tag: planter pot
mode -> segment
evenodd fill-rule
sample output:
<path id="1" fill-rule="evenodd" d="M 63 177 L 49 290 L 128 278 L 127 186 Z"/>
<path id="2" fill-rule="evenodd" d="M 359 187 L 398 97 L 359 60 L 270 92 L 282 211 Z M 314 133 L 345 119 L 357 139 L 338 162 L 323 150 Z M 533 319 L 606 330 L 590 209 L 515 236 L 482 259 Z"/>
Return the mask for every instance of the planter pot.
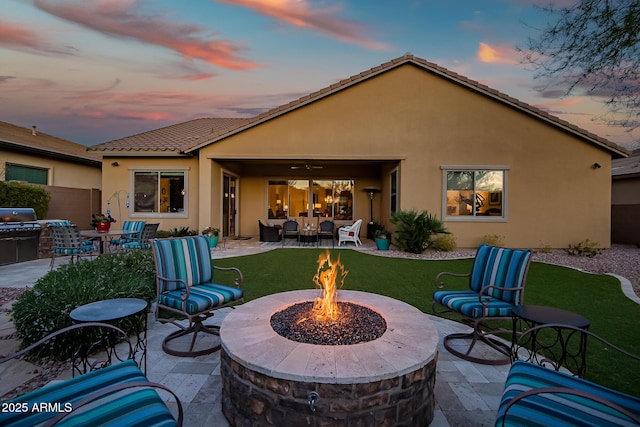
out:
<path id="1" fill-rule="evenodd" d="M 99 232 L 108 232 L 110 229 L 111 223 L 109 222 L 97 222 L 96 225 L 96 230 Z"/>
<path id="2" fill-rule="evenodd" d="M 209 243 L 209 245 L 211 248 L 215 248 L 217 245 L 219 240 L 219 236 L 217 235 L 207 235 L 206 237 Z"/>
<path id="3" fill-rule="evenodd" d="M 376 237 L 375 239 L 376 245 L 378 250 L 388 250 L 390 246 L 391 240 L 392 239 L 385 239 Z"/>

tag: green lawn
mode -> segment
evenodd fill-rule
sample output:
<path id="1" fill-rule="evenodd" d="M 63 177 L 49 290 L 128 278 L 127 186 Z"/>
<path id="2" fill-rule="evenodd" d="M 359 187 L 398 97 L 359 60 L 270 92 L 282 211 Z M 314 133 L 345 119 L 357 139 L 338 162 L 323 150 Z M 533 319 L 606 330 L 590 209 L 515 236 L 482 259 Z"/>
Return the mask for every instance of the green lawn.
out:
<path id="1" fill-rule="evenodd" d="M 580 313 L 591 321 L 591 331 L 634 354 L 640 354 L 640 305 L 633 302 L 622 294 L 618 280 L 610 276 L 584 273 L 568 268 L 532 262 L 528 277 L 525 294 L 525 304 L 548 305 Z M 351 250 L 331 250 L 332 258 L 341 257 L 341 261 L 349 272 L 343 289 L 366 291 L 389 296 L 406 302 L 432 315 L 431 305 L 435 274 L 444 271 L 468 273 L 473 260 L 421 260 L 379 257 Z M 325 249 L 277 249 L 269 252 L 248 256 L 215 260 L 216 265 L 238 267 L 244 272 L 245 280 L 243 287 L 248 301 L 270 294 L 290 290 L 314 288 L 313 277 L 317 268 L 317 258 Z M 640 395 L 640 362 L 619 356 L 615 353 L 598 345 L 593 339 L 588 346 L 587 379 L 635 395 Z M 458 279 L 456 283 L 447 284 L 447 289 L 467 289 L 466 279 Z M 221 281 L 225 279 L 221 274 L 215 277 Z M 460 319 L 453 314 L 452 319 Z"/>

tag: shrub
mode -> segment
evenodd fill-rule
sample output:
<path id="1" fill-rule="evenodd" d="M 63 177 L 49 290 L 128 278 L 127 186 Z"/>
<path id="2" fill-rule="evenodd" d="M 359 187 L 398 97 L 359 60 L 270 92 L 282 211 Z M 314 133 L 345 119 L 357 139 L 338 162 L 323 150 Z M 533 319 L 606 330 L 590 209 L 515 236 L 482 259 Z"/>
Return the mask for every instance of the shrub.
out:
<path id="1" fill-rule="evenodd" d="M 30 207 L 34 209 L 38 219 L 45 218 L 51 197 L 49 193 L 44 189 L 36 185 L 26 184 L 15 182 L 8 182 L 0 181 L 0 206 L 7 207 Z"/>
<path id="2" fill-rule="evenodd" d="M 583 241 L 580 242 L 575 245 L 570 244 L 568 249 L 565 250 L 569 255 L 576 256 L 580 256 L 593 257 L 601 253 L 602 249 L 600 248 L 598 243 L 587 238 Z"/>
<path id="3" fill-rule="evenodd" d="M 443 233 L 448 233 L 442 222 L 434 215 L 430 215 L 426 210 L 419 214 L 414 210 L 409 211 L 398 211 L 393 213 L 390 220 L 392 224 L 396 225 L 397 243 L 404 251 L 412 253 L 422 253 L 431 243 L 432 235 Z"/>
<path id="4" fill-rule="evenodd" d="M 78 306 L 101 300 L 113 298 L 140 298 L 150 302 L 155 296 L 155 271 L 151 250 L 138 250 L 133 251 L 102 255 L 92 261 L 82 260 L 74 264 L 63 265 L 39 279 L 32 288 L 21 295 L 12 306 L 11 313 L 18 337 L 22 340 L 22 346 L 26 347 L 49 334 L 72 324 L 69 313 Z M 51 341 L 51 346 L 41 346 L 32 352 L 33 357 L 49 356 L 61 360 L 68 358 L 70 350 L 78 349 L 82 344 L 90 344 L 95 338 L 84 335 L 64 334 Z"/>
<path id="5" fill-rule="evenodd" d="M 484 235 L 483 238 L 482 242 L 483 244 L 487 244 L 491 246 L 504 246 L 504 237 L 496 234 L 492 234 L 494 235 Z"/>
<path id="6" fill-rule="evenodd" d="M 191 230 L 187 225 L 186 227 L 174 228 L 170 230 L 166 231 L 166 230 L 158 230 L 155 237 L 158 238 L 182 237 L 187 236 L 194 236 L 199 234 L 196 230 Z"/>
<path id="7" fill-rule="evenodd" d="M 434 239 L 431 245 L 431 248 L 436 250 L 443 251 L 447 252 L 455 250 L 457 248 L 457 244 L 455 239 L 453 235 L 449 234 L 445 234 L 439 236 Z"/>

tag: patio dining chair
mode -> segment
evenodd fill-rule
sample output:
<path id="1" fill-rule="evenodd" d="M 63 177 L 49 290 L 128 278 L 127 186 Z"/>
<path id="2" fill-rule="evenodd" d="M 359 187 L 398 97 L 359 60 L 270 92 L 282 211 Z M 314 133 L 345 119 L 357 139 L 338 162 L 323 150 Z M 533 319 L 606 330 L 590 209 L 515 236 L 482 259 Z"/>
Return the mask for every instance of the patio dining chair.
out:
<path id="1" fill-rule="evenodd" d="M 64 222 L 50 224 L 50 229 L 52 233 L 53 241 L 52 256 L 50 265 L 50 269 L 53 269 L 55 258 L 65 256 L 71 256 L 70 262 L 74 263 L 74 256 L 78 262 L 82 256 L 87 256 L 92 257 L 99 254 L 99 249 L 93 241 L 83 239 L 76 225 Z"/>
<path id="2" fill-rule="evenodd" d="M 287 239 L 295 239 L 298 243 L 300 234 L 298 222 L 290 219 L 284 222 L 282 226 L 282 244 L 284 248 Z"/>
<path id="3" fill-rule="evenodd" d="M 243 291 L 240 287 L 243 281 L 243 275 L 239 269 L 231 267 L 225 268 L 213 265 L 208 239 L 203 236 L 191 236 L 187 237 L 162 239 L 152 239 L 151 243 L 155 266 L 157 290 L 156 319 L 161 322 L 172 323 L 180 328 L 163 339 L 163 351 L 174 356 L 191 357 L 213 353 L 221 347 L 219 341 L 213 345 L 197 345 L 199 332 L 219 336 L 219 326 L 204 325 L 204 321 L 213 316 L 216 310 L 244 302 Z M 234 277 L 233 285 L 225 285 L 214 282 L 214 270 L 229 271 Z M 161 316 L 161 311 L 166 311 L 188 321 L 188 327 L 177 323 L 177 318 L 169 319 Z M 190 344 L 185 348 L 173 341 L 182 337 L 190 338 Z"/>
<path id="4" fill-rule="evenodd" d="M 319 246 L 321 240 L 332 240 L 332 247 L 335 247 L 334 222 L 329 220 L 325 220 L 319 224 L 318 232 L 317 237 L 317 246 Z"/>
<path id="5" fill-rule="evenodd" d="M 159 223 L 154 223 L 150 224 L 145 224 L 138 238 L 123 243 L 121 246 L 124 249 L 132 250 L 133 249 L 148 249 L 151 247 L 150 240 L 154 238 L 158 229 Z"/>
<path id="6" fill-rule="evenodd" d="M 114 238 L 109 241 L 109 247 L 116 250 L 122 247 L 126 243 L 138 240 L 145 225 L 145 221 L 124 221 L 122 228 L 123 232 L 122 236 L 118 238 Z"/>

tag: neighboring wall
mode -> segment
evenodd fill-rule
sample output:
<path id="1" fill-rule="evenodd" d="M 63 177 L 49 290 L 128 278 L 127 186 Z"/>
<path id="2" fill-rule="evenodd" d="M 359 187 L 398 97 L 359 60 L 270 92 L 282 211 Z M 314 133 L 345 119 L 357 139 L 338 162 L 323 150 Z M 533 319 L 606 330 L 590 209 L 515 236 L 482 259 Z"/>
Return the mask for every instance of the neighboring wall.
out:
<path id="1" fill-rule="evenodd" d="M 640 244 L 640 176 L 624 179 L 614 179 L 612 183 L 612 243 L 635 244 Z"/>
<path id="2" fill-rule="evenodd" d="M 84 189 L 64 187 L 44 186 L 47 192 L 51 195 L 51 199 L 46 217 L 41 219 L 66 219 L 77 225 L 80 230 L 89 229 L 92 213 L 101 213 L 100 203 L 101 191 L 97 189 Z"/>

